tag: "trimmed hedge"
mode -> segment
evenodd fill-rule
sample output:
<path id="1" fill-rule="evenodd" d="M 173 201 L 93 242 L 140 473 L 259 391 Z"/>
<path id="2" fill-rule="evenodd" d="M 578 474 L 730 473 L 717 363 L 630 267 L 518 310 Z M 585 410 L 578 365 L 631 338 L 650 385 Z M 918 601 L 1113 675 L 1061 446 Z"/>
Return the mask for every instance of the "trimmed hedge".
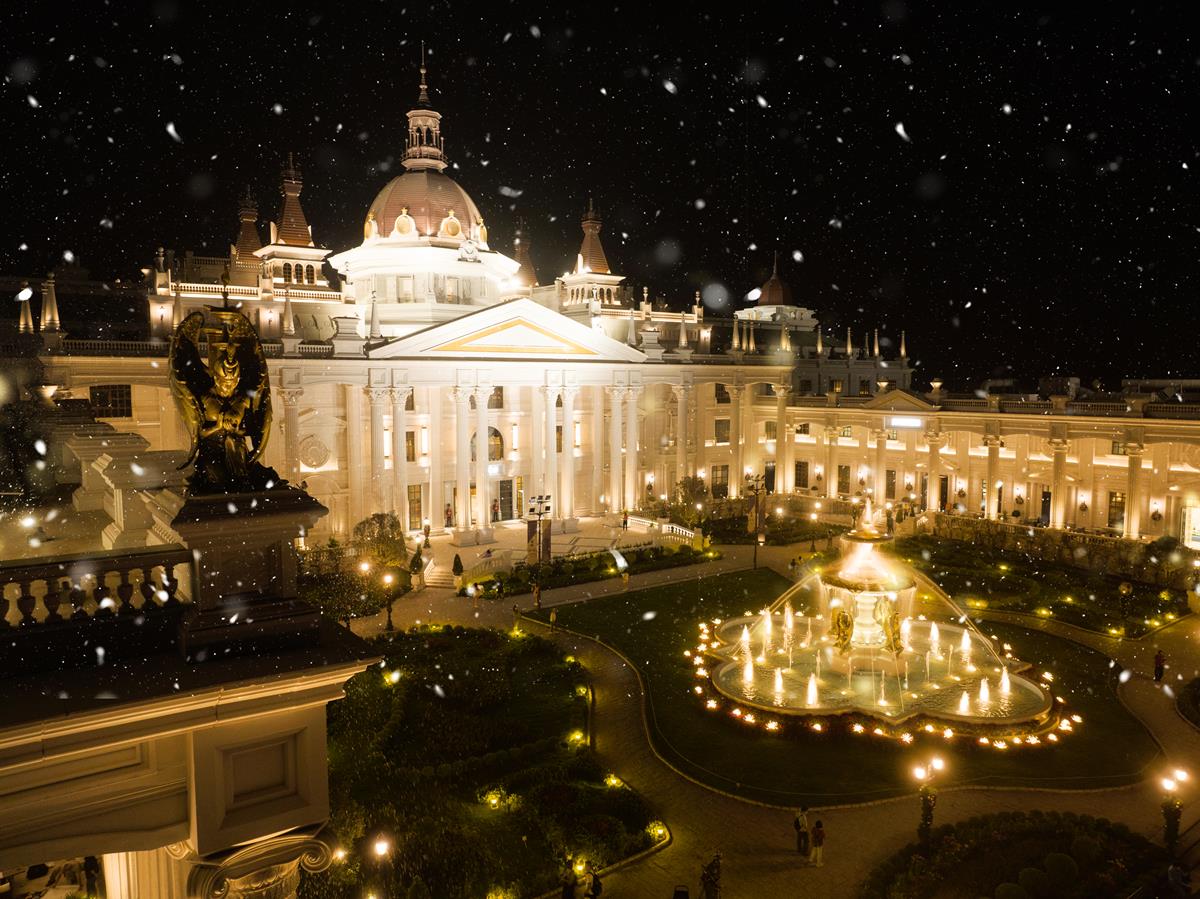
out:
<path id="1" fill-rule="evenodd" d="M 927 855 L 916 842 L 896 853 L 872 870 L 859 890 L 860 899 L 924 899 L 943 895 L 938 885 L 953 883 L 954 895 L 993 896 L 997 899 L 1052 897 L 1063 899 L 1124 895 L 1141 886 L 1151 886 L 1159 881 L 1169 860 L 1166 851 L 1120 824 L 1092 816 L 1034 810 L 1029 812 L 1007 812 L 975 817 L 963 822 L 934 829 Z"/>
<path id="2" fill-rule="evenodd" d="M 1181 715 L 1195 727 L 1200 728 L 1200 678 L 1196 678 L 1187 683 L 1178 693 L 1176 701 L 1177 708 Z"/>

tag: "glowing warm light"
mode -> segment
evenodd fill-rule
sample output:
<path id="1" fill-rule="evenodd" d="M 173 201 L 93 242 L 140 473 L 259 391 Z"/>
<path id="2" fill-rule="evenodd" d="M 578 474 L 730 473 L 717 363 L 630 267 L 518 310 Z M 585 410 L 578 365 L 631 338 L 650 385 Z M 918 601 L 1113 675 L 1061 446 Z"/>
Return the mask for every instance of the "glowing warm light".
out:
<path id="1" fill-rule="evenodd" d="M 359 567 L 360 571 L 365 573 L 369 571 L 370 567 L 370 562 L 363 560 L 365 561 L 360 562 Z"/>
<path id="2" fill-rule="evenodd" d="M 1185 769 L 1176 768 L 1173 772 L 1174 779 L 1180 783 L 1187 782 L 1189 778 L 1189 774 Z"/>
<path id="3" fill-rule="evenodd" d="M 921 766 L 916 766 L 913 770 L 913 774 L 916 779 L 922 781 L 927 778 L 927 771 L 925 767 Z"/>
<path id="4" fill-rule="evenodd" d="M 381 857 L 387 854 L 390 849 L 390 842 L 384 838 L 379 838 L 374 843 L 373 847 L 375 855 Z"/>
<path id="5" fill-rule="evenodd" d="M 346 857 L 346 850 L 342 848 L 337 848 L 333 853 L 333 858 L 337 861 L 343 861 Z"/>
<path id="6" fill-rule="evenodd" d="M 1171 793 L 1175 791 L 1177 787 L 1176 781 L 1170 778 L 1164 778 L 1161 780 L 1161 784 L 1165 792 Z"/>

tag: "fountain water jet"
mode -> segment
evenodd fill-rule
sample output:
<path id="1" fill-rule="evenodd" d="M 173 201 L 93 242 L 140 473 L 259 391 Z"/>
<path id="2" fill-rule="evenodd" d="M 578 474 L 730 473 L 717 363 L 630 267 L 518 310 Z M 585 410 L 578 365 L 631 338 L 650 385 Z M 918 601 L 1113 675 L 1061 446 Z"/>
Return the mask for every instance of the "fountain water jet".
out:
<path id="1" fill-rule="evenodd" d="M 1011 690 L 1011 685 L 1007 666 L 1002 669 L 1000 680 L 1000 691 L 1002 695 L 1006 696 L 1010 694 Z"/>
<path id="2" fill-rule="evenodd" d="M 806 705 L 810 708 L 816 708 L 819 704 L 819 696 L 817 678 L 815 674 L 810 673 L 807 686 L 806 697 Z"/>
<path id="3" fill-rule="evenodd" d="M 990 701 L 990 691 L 987 677 L 983 677 L 979 685 L 978 694 L 978 700 L 980 705 L 987 705 Z"/>
<path id="4" fill-rule="evenodd" d="M 938 627 L 936 621 L 930 624 L 929 637 L 930 644 L 933 648 L 935 656 L 940 657 L 941 653 L 940 648 L 940 636 Z"/>
<path id="5" fill-rule="evenodd" d="M 762 613 L 762 629 L 763 635 L 761 656 L 765 659 L 769 655 L 772 635 L 772 619 L 770 609 L 764 609 Z"/>
<path id="6" fill-rule="evenodd" d="M 774 692 L 777 697 L 782 697 L 784 690 L 783 678 L 782 673 L 782 669 L 777 667 L 774 674 Z"/>
<path id="7" fill-rule="evenodd" d="M 739 643 L 739 647 L 740 653 L 744 658 L 749 659 L 751 655 L 750 642 L 750 632 L 748 626 L 744 626 L 742 632 Z"/>
<path id="8" fill-rule="evenodd" d="M 961 695 L 958 707 L 958 714 L 965 716 L 970 714 L 970 701 L 968 693 L 964 690 Z"/>
<path id="9" fill-rule="evenodd" d="M 749 685 L 754 683 L 754 666 L 753 659 L 748 656 L 745 661 L 743 668 L 742 680 L 744 684 Z"/>
<path id="10" fill-rule="evenodd" d="M 902 645 L 905 651 L 911 651 L 911 633 L 912 621 L 911 617 L 905 617 L 900 625 L 900 635 Z"/>

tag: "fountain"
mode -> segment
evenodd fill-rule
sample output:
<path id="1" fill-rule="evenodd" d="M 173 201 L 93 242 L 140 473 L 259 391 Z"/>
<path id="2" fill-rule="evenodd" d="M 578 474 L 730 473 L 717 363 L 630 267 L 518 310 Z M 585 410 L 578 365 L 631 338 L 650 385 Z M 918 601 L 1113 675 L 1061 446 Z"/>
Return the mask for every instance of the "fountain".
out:
<path id="1" fill-rule="evenodd" d="M 717 624 L 706 655 L 715 659 L 706 669 L 716 691 L 742 703 L 756 695 L 774 700 L 767 706 L 775 713 L 805 715 L 819 708 L 821 716 L 856 711 L 897 723 L 913 716 L 961 725 L 965 720 L 979 724 L 1040 727 L 1053 716 L 1052 697 L 1045 688 L 1019 673 L 1026 667 L 1001 658 L 991 640 L 977 630 L 963 611 L 931 582 L 922 581 L 919 599 L 915 572 L 881 549 L 891 538 L 880 531 L 868 499 L 857 528 L 842 537 L 843 556 L 820 573 L 809 574 L 759 613 Z M 787 657 L 788 679 L 771 659 L 773 618 L 783 615 L 783 637 L 773 648 Z M 794 654 L 789 636 L 800 631 L 801 617 L 804 625 L 802 646 L 814 652 Z M 993 701 L 986 672 L 999 677 L 998 701 Z M 889 697 L 888 678 L 894 678 L 895 695 Z M 753 648 L 763 649 L 756 663 Z"/>

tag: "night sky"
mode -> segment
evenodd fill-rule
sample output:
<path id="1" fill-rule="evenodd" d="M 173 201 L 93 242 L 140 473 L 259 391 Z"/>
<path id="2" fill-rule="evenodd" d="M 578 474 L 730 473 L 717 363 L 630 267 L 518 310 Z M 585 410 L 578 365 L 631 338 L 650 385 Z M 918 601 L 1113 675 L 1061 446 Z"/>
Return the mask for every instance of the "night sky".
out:
<path id="1" fill-rule="evenodd" d="M 305 174 L 304 205 L 318 243 L 339 251 L 361 240 L 362 219 L 375 193 L 400 170 L 406 111 L 415 101 L 420 40 L 429 43 L 429 76 L 455 178 L 471 193 L 489 225 L 493 246 L 509 253 L 515 219 L 523 218 L 543 283 L 572 264 L 580 237 L 578 220 L 590 194 L 602 212 L 608 260 L 633 285 L 681 306 L 700 288 L 713 311 L 736 307 L 769 274 L 774 250 L 797 299 L 839 335 L 878 326 L 894 339 L 906 328 L 920 383 L 937 374 L 961 388 L 990 375 L 1075 374 L 1113 386 L 1122 375 L 1200 376 L 1195 360 L 1200 174 L 1200 50 L 1186 6 L 1039 5 L 891 2 L 790 4 L 786 16 L 746 4 L 709 17 L 654 6 L 362 3 L 227 6 L 165 1 L 156 3 L 5 4 L 1 50 L 0 273 L 40 275 L 72 254 L 98 278 L 132 277 L 160 245 L 222 255 L 236 235 L 237 198 L 249 184 L 265 219 L 277 217 L 279 162 L 293 151 Z"/>

